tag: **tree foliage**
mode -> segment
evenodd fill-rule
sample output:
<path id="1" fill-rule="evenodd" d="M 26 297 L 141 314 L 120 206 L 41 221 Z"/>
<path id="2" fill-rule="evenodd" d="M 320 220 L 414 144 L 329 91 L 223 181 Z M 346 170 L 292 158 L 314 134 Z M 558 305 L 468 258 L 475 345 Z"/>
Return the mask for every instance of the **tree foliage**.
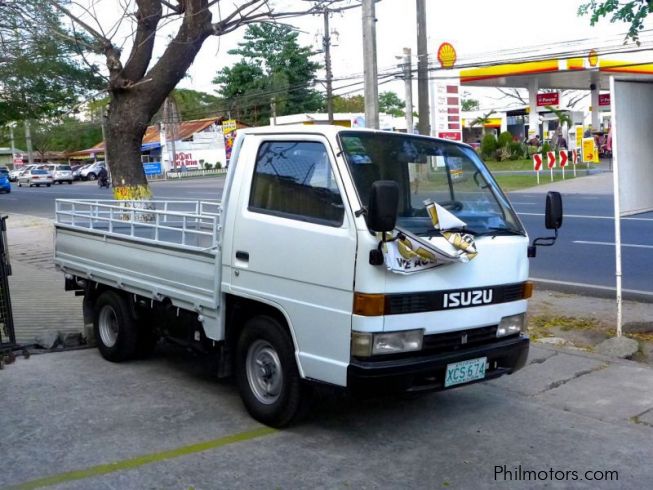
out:
<path id="1" fill-rule="evenodd" d="M 335 112 L 354 113 L 360 112 L 364 112 L 364 97 L 361 95 L 354 95 L 349 97 L 341 96 L 333 96 L 333 107 Z"/>
<path id="2" fill-rule="evenodd" d="M 461 105 L 462 111 L 474 111 L 479 110 L 480 106 L 480 102 L 476 99 L 470 98 L 463 98 L 461 102 Z"/>
<path id="3" fill-rule="evenodd" d="M 101 80 L 98 76 L 96 67 L 83 65 L 76 51 L 77 43 L 82 37 L 64 29 L 56 13 L 52 8 L 40 6 L 36 8 L 35 0 L 5 0 L 0 6 L 0 126 L 8 122 L 59 116 L 72 110 L 80 102 L 80 98 L 101 87 Z M 33 24 L 42 25 L 53 24 L 63 35 L 54 37 L 47 29 L 33 29 Z"/>
<path id="4" fill-rule="evenodd" d="M 383 113 L 389 114 L 396 117 L 401 117 L 405 115 L 405 107 L 406 105 L 404 101 L 400 99 L 396 93 L 392 91 L 386 91 L 379 94 L 379 111 Z"/>
<path id="5" fill-rule="evenodd" d="M 273 98 L 276 104 L 277 116 L 305 112 L 313 112 L 322 108 L 324 102 L 322 96 L 312 88 L 320 65 L 310 59 L 315 53 L 308 47 L 300 46 L 297 39 L 299 34 L 287 25 L 267 23 L 262 23 L 248 26 L 244 36 L 244 41 L 238 44 L 238 48 L 228 51 L 233 55 L 241 55 L 241 60 L 231 67 L 227 67 L 218 73 L 213 82 L 219 86 L 218 92 L 226 101 L 233 116 L 254 125 L 267 124 L 271 113 L 270 105 Z"/>
<path id="6" fill-rule="evenodd" d="M 627 37 L 637 42 L 639 37 L 640 32 L 644 26 L 644 21 L 648 14 L 653 12 L 653 0 L 633 0 L 629 1 L 613 0 L 590 0 L 581 4 L 578 11 L 578 15 L 589 15 L 592 27 L 602 18 L 609 18 L 611 22 L 624 22 L 629 25 Z"/>

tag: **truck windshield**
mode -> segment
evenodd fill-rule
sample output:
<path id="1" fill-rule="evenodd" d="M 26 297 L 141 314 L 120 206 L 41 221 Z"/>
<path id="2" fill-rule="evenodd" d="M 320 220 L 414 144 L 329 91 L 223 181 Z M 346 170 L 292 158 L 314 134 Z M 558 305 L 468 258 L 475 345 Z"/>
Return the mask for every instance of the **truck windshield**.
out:
<path id="1" fill-rule="evenodd" d="M 364 132 L 340 132 L 340 143 L 362 204 L 367 205 L 372 182 L 379 180 L 393 180 L 398 183 L 400 200 L 397 226 L 424 237 L 437 233 L 432 224 L 424 205 L 425 199 L 432 199 L 466 223 L 465 231 L 475 235 L 516 234 L 525 235 L 524 230 L 506 198 L 483 163 L 472 148 L 451 142 L 429 138 L 396 133 Z"/>

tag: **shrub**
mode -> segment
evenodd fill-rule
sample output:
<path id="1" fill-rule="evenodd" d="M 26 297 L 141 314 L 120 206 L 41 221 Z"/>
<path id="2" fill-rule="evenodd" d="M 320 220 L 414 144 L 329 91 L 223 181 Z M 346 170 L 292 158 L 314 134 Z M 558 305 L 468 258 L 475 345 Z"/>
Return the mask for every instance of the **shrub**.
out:
<path id="1" fill-rule="evenodd" d="M 551 146 L 549 142 L 544 142 L 541 148 L 541 152 L 544 153 L 545 153 L 552 150 Z"/>
<path id="2" fill-rule="evenodd" d="M 210 170 L 214 167 L 213 166 L 212 164 L 207 162 L 208 163 L 204 163 L 204 169 L 206 170 Z"/>
<path id="3" fill-rule="evenodd" d="M 502 132 L 499 136 L 498 143 L 498 147 L 500 148 L 504 148 L 509 147 L 512 142 L 513 144 L 513 135 L 510 133 L 506 131 L 507 132 Z"/>
<path id="4" fill-rule="evenodd" d="M 524 155 L 524 149 L 522 143 L 512 141 L 509 145 L 510 154 L 510 158 L 511 160 L 515 160 L 523 157 Z"/>
<path id="5" fill-rule="evenodd" d="M 222 167 L 222 163 L 218 161 L 215 165 L 215 169 L 221 169 Z"/>
<path id="6" fill-rule="evenodd" d="M 487 159 L 488 158 L 495 158 L 497 147 L 497 141 L 496 137 L 492 134 L 486 134 L 483 138 L 481 143 L 480 152 L 482 157 Z"/>

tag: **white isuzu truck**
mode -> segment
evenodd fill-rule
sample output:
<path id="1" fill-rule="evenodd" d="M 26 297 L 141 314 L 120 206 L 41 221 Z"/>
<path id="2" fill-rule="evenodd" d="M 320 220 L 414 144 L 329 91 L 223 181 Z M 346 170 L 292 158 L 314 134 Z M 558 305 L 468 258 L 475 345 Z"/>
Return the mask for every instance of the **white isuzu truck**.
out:
<path id="1" fill-rule="evenodd" d="M 301 412 L 315 382 L 356 390 L 440 390 L 511 374 L 525 365 L 529 347 L 524 317 L 530 292 L 528 256 L 534 256 L 535 244 L 551 245 L 555 237 L 539 239 L 530 248 L 527 235 L 513 208 L 473 149 L 466 145 L 417 135 L 321 126 L 256 128 L 239 132 L 220 202 L 153 201 L 147 206 L 121 201 L 57 200 L 56 209 L 55 265 L 65 274 L 66 288 L 84 296 L 84 319 L 92 327 L 101 355 L 114 363 L 147 354 L 162 336 L 216 356 L 218 376 L 235 375 L 245 407 L 255 419 L 273 426 L 287 425 Z M 547 195 L 546 226 L 556 232 L 562 221 L 562 204 L 558 193 Z"/>

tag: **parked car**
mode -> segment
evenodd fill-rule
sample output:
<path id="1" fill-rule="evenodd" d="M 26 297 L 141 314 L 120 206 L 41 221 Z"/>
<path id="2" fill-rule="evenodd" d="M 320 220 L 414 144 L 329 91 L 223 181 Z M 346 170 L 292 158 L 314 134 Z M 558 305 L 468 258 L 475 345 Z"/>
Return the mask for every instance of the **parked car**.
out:
<path id="1" fill-rule="evenodd" d="M 43 169 L 38 169 L 34 168 L 28 170 L 20 175 L 18 178 L 18 186 L 22 187 L 23 184 L 28 184 L 31 188 L 33 185 L 38 186 L 45 185 L 49 188 L 53 182 L 53 178 L 51 174 L 47 170 Z"/>
<path id="2" fill-rule="evenodd" d="M 65 182 L 72 184 L 74 180 L 72 170 L 70 165 L 62 164 L 59 165 L 55 165 L 53 172 L 53 182 L 61 184 Z"/>
<path id="3" fill-rule="evenodd" d="M 104 161 L 99 161 L 92 164 L 81 170 L 80 175 L 83 180 L 92 180 L 90 181 L 96 180 L 98 175 L 101 168 L 106 168 L 106 165 Z"/>
<path id="4" fill-rule="evenodd" d="M 73 176 L 74 180 L 82 180 L 81 173 L 81 171 L 87 168 L 93 164 L 85 164 L 83 165 L 78 165 L 77 168 L 73 168 Z"/>
<path id="5" fill-rule="evenodd" d="M 19 175 L 26 171 L 27 170 L 34 167 L 34 165 L 26 165 L 28 166 L 23 166 L 16 168 L 15 168 L 9 172 L 9 180 L 12 182 L 17 182 Z"/>
<path id="6" fill-rule="evenodd" d="M 9 193 L 11 192 L 11 186 L 9 178 L 9 171 L 4 167 L 0 167 L 0 192 Z"/>
<path id="7" fill-rule="evenodd" d="M 77 164 L 78 165 L 71 165 L 71 170 L 73 178 L 73 180 L 80 180 L 80 175 L 79 173 L 84 166 L 85 165 L 81 165 Z"/>

